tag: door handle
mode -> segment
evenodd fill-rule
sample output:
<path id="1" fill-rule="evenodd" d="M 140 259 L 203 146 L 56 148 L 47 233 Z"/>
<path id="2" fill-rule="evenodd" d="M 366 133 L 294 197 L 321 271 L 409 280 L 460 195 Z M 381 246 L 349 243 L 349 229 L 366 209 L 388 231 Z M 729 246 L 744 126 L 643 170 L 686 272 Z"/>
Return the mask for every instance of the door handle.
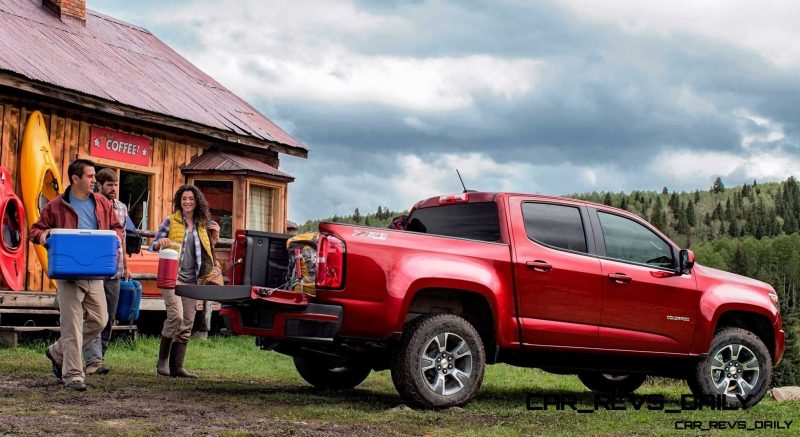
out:
<path id="1" fill-rule="evenodd" d="M 623 273 L 612 273 L 608 275 L 609 279 L 618 284 L 627 284 L 631 282 L 632 278 L 627 275 Z"/>
<path id="2" fill-rule="evenodd" d="M 533 261 L 527 261 L 526 264 L 527 267 L 532 268 L 537 271 L 544 272 L 550 271 L 552 269 L 552 265 L 551 265 L 545 261 L 541 260 L 535 260 Z"/>

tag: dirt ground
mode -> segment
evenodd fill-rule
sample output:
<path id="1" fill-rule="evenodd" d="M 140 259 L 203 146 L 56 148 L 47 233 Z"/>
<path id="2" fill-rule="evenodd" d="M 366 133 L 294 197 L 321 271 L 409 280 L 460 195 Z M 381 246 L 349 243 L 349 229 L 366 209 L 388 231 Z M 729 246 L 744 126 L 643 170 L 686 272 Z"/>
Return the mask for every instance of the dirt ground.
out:
<path id="1" fill-rule="evenodd" d="M 96 379 L 89 378 L 90 390 L 83 393 L 66 390 L 51 374 L 0 374 L 0 434 L 35 435 L 47 434 L 72 435 L 140 434 L 175 435 L 210 435 L 231 434 L 318 436 L 369 435 L 386 435 L 388 430 L 332 424 L 327 425 L 311 424 L 303 421 L 275 420 L 261 408 L 255 408 L 251 405 L 232 405 L 225 396 L 214 402 L 214 397 L 190 387 L 148 390 L 147 383 L 131 381 L 123 387 L 116 387 L 104 381 L 99 385 Z"/>

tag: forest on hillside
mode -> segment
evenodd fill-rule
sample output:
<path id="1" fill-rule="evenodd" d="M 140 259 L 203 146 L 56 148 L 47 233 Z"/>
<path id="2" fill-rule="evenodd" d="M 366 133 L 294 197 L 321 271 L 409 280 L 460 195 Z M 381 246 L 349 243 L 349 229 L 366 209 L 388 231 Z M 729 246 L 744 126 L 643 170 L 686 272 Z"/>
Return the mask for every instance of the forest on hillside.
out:
<path id="1" fill-rule="evenodd" d="M 776 369 L 774 380 L 776 385 L 800 385 L 800 344 L 797 340 L 800 328 L 800 308 L 797 301 L 797 288 L 800 283 L 800 183 L 793 176 L 780 183 L 753 183 L 727 188 L 719 177 L 709 189 L 690 192 L 674 192 L 665 187 L 660 191 L 602 192 L 575 194 L 567 196 L 627 210 L 647 220 L 667 235 L 680 246 L 694 250 L 697 263 L 762 280 L 773 286 L 779 295 L 787 341 L 784 360 Z M 308 221 L 300 227 L 300 231 L 315 230 L 320 221 L 357 224 L 375 227 L 386 227 L 395 216 L 407 213 L 407 211 L 394 211 L 380 205 L 374 213 L 363 213 L 356 209 L 353 214 Z"/>

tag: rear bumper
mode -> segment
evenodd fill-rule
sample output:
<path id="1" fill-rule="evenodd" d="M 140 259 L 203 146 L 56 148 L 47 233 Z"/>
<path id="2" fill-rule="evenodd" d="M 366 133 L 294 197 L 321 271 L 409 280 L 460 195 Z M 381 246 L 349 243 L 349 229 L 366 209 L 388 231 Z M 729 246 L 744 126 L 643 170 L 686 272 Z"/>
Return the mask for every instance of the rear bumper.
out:
<path id="1" fill-rule="evenodd" d="M 340 332 L 343 311 L 341 306 L 315 304 L 311 303 L 304 307 L 292 307 L 281 305 L 273 305 L 260 302 L 252 305 L 242 306 L 226 306 L 220 309 L 220 313 L 227 328 L 236 335 L 247 335 L 271 339 L 277 341 L 321 342 L 326 343 L 333 342 L 334 337 Z"/>
<path id="2" fill-rule="evenodd" d="M 341 329 L 343 310 L 342 306 L 310 303 L 310 295 L 295 291 L 248 285 L 218 286 L 180 285 L 176 288 L 176 295 L 201 300 L 217 301 L 223 305 L 219 312 L 228 330 L 237 335 L 249 335 L 279 341 L 331 342 Z"/>

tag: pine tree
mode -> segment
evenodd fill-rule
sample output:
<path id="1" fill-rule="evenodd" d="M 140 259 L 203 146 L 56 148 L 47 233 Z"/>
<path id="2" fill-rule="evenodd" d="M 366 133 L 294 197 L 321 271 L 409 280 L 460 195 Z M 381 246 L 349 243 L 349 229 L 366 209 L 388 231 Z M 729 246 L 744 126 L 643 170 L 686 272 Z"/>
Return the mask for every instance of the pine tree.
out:
<path id="1" fill-rule="evenodd" d="M 735 212 L 734 212 L 730 198 L 728 198 L 726 203 L 725 212 L 725 219 L 730 222 L 734 221 L 736 217 Z"/>
<path id="2" fill-rule="evenodd" d="M 662 195 L 666 195 L 669 194 L 668 188 L 665 186 L 664 186 L 661 193 Z"/>
<path id="3" fill-rule="evenodd" d="M 718 220 L 722 221 L 724 216 L 723 215 L 722 207 L 720 202 L 717 202 L 716 208 L 714 210 L 712 215 L 712 219 Z"/>
<path id="4" fill-rule="evenodd" d="M 383 216 L 383 211 L 381 206 L 379 205 L 377 208 L 376 214 L 375 214 L 377 219 L 381 220 L 383 219 L 382 214 Z"/>
<path id="5" fill-rule="evenodd" d="M 361 222 L 362 217 L 358 208 L 355 208 L 352 218 L 355 224 L 356 223 L 357 224 Z"/>
<path id="6" fill-rule="evenodd" d="M 369 216 L 365 216 L 364 221 L 364 225 L 366 226 L 370 226 L 370 223 Z"/>
<path id="7" fill-rule="evenodd" d="M 742 251 L 741 245 L 737 245 L 736 251 L 734 253 L 731 262 L 730 271 L 742 275 L 747 275 L 748 269 L 748 258 L 744 251 Z"/>
<path id="8" fill-rule="evenodd" d="M 692 203 L 690 200 L 687 204 L 685 212 L 686 217 L 688 224 L 692 227 L 696 226 L 697 224 L 697 219 L 693 201 Z"/>
<path id="9" fill-rule="evenodd" d="M 649 220 L 655 227 L 663 232 L 666 231 L 667 224 L 666 222 L 666 218 L 662 209 L 662 204 L 659 198 L 654 206 Z"/>
<path id="10" fill-rule="evenodd" d="M 730 221 L 730 222 L 728 230 L 728 235 L 735 238 L 739 237 L 740 231 L 738 222 L 735 218 Z"/>
<path id="11" fill-rule="evenodd" d="M 620 204 L 619 208 L 625 210 L 629 210 L 629 204 L 628 206 L 627 196 L 623 196 L 621 201 Z"/>
<path id="12" fill-rule="evenodd" d="M 717 194 L 725 191 L 725 187 L 720 177 L 717 177 L 712 186 L 710 190 L 710 192 Z"/>
<path id="13" fill-rule="evenodd" d="M 670 197 L 669 201 L 668 202 L 669 207 L 672 209 L 674 215 L 678 208 L 679 199 L 678 201 L 678 198 L 677 193 L 673 192 Z"/>
<path id="14" fill-rule="evenodd" d="M 679 234 L 686 235 L 690 234 L 690 229 L 688 221 L 685 213 L 681 213 L 678 219 L 676 226 L 676 230 Z M 691 205 L 691 201 L 689 204 Z"/>
<path id="15" fill-rule="evenodd" d="M 694 194 L 694 203 L 696 204 L 700 202 L 700 191 L 698 190 L 696 190 Z"/>

